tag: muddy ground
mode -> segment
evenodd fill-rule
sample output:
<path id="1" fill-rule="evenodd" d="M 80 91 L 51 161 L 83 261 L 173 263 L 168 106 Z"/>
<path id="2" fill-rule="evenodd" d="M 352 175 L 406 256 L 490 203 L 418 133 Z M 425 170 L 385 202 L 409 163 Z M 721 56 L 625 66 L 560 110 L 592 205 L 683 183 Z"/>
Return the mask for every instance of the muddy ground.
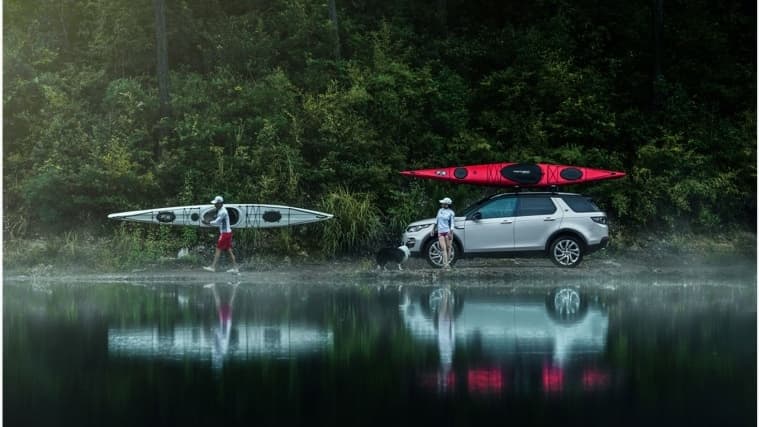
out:
<path id="1" fill-rule="evenodd" d="M 543 286 L 563 283 L 595 287 L 614 287 L 639 286 L 643 283 L 659 286 L 714 286 L 757 287 L 756 256 L 709 256 L 638 253 L 621 254 L 605 254 L 587 257 L 579 267 L 570 269 L 557 267 L 546 258 L 490 259 L 460 259 L 452 269 L 447 271 L 431 268 L 423 259 L 411 258 L 403 267 L 402 271 L 390 267 L 387 271 L 378 270 L 370 258 L 345 259 L 334 261 L 293 261 L 286 259 L 250 260 L 242 265 L 240 275 L 222 272 L 213 273 L 202 270 L 201 266 L 192 266 L 169 262 L 127 271 L 103 272 L 89 272 L 84 266 L 75 266 L 63 269 L 47 265 L 40 265 L 30 269 L 15 269 L 4 264 L 3 278 L 5 282 L 86 283 L 201 283 L 238 281 L 248 283 L 302 285 L 356 286 L 378 284 L 402 284 L 424 286 L 434 286 L 442 280 L 457 286 Z"/>

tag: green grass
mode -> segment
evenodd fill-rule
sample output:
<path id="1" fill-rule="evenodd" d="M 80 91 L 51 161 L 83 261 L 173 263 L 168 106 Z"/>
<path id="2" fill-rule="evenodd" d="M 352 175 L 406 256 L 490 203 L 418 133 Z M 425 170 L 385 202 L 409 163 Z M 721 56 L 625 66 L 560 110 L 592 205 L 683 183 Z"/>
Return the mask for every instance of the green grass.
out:
<path id="1" fill-rule="evenodd" d="M 329 256 L 344 252 L 362 253 L 376 248 L 376 239 L 382 234 L 382 227 L 380 213 L 367 194 L 353 193 L 343 188 L 339 188 L 329 193 L 324 199 L 320 207 L 322 211 L 333 213 L 334 219 L 323 222 L 322 245 L 324 253 Z"/>

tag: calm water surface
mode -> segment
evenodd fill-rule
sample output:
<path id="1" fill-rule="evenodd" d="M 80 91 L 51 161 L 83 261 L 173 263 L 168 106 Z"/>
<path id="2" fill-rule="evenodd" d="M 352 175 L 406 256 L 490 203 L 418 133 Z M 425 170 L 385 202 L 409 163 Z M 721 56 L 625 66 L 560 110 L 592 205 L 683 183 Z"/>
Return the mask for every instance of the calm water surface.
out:
<path id="1" fill-rule="evenodd" d="M 641 282 L 528 286 L 496 281 L 463 285 L 442 280 L 411 284 L 369 279 L 330 287 L 220 281 L 212 284 L 157 283 L 153 284 L 106 283 L 72 284 L 5 283 L 3 298 L 4 422 L 8 426 L 205 425 L 549 425 L 756 425 L 756 278 L 743 283 Z"/>

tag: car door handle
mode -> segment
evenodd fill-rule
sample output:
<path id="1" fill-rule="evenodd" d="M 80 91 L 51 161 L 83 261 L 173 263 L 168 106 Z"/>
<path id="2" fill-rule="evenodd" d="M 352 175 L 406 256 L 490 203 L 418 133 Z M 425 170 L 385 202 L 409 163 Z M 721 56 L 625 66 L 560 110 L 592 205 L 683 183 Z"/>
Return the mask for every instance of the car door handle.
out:
<path id="1" fill-rule="evenodd" d="M 511 220 L 505 220 L 500 223 L 502 224 L 511 224 L 514 222 Z"/>
<path id="2" fill-rule="evenodd" d="M 455 229 L 464 229 L 464 226 L 454 226 Z"/>
<path id="3" fill-rule="evenodd" d="M 543 220 L 545 221 L 555 221 L 556 219 L 557 218 L 548 217 Z"/>

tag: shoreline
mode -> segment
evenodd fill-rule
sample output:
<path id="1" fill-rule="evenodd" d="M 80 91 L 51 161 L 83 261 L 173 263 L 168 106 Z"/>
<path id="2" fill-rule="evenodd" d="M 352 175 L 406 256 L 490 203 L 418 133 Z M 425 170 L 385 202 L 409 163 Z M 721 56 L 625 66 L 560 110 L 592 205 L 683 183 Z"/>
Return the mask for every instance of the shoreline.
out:
<path id="1" fill-rule="evenodd" d="M 723 283 L 744 287 L 757 285 L 757 262 L 749 257 L 704 258 L 695 256 L 665 257 L 640 257 L 630 253 L 589 257 L 578 268 L 561 268 L 544 258 L 476 258 L 460 260 L 448 271 L 432 268 L 422 259 L 413 258 L 404 264 L 402 272 L 396 269 L 378 270 L 370 258 L 350 258 L 322 261 L 294 261 L 272 258 L 241 264 L 240 273 L 208 272 L 195 265 L 157 264 L 127 271 L 95 271 L 84 268 L 58 268 L 51 265 L 36 266 L 30 269 L 18 269 L 3 267 L 3 281 L 7 283 L 153 283 L 182 283 L 191 284 L 233 281 L 250 283 L 313 286 L 355 286 L 392 283 L 396 284 L 433 285 L 440 280 L 461 286 L 507 286 L 520 283 L 527 287 L 532 283 L 559 282 L 585 286 L 602 287 L 609 283 L 624 287 L 626 282 L 638 282 L 644 278 L 660 285 L 689 283 L 705 285 Z M 229 267 L 223 264 L 222 271 Z"/>

